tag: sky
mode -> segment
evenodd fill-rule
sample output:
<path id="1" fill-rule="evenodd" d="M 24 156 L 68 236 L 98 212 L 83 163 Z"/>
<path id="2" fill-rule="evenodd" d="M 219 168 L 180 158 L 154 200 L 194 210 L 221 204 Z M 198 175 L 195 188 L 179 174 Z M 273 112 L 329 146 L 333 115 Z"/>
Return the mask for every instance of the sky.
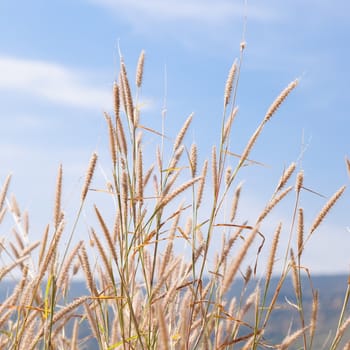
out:
<path id="1" fill-rule="evenodd" d="M 166 134 L 174 137 L 188 115 L 193 112 L 195 116 L 186 141 L 198 143 L 201 160 L 209 157 L 212 144 L 217 143 L 221 123 L 224 86 L 231 64 L 238 55 L 246 15 L 245 48 L 237 97 L 238 113 L 232 132 L 232 151 L 239 154 L 279 92 L 293 80 L 299 78 L 299 84 L 266 127 L 250 157 L 267 166 L 244 170 L 242 176 L 245 181 L 244 196 L 240 213 L 242 219 L 252 217 L 262 209 L 272 193 L 282 171 L 294 160 L 305 173 L 305 186 L 328 198 L 341 186 L 349 182 L 344 160 L 350 154 L 348 132 L 349 128 L 348 105 L 350 72 L 349 68 L 350 3 L 345 0 L 331 1 L 271 0 L 264 1 L 222 0 L 213 1 L 205 0 L 34 0 L 30 1 L 2 0 L 0 4 L 0 181 L 4 181 L 8 173 L 13 173 L 11 190 L 16 196 L 21 209 L 30 211 L 31 239 L 38 239 L 52 216 L 56 174 L 60 162 L 64 169 L 64 205 L 68 213 L 74 209 L 74 198 L 79 195 L 88 161 L 93 150 L 101 153 L 100 178 L 103 170 L 108 170 L 106 132 L 103 111 L 112 111 L 112 84 L 118 73 L 118 42 L 127 66 L 130 78 L 134 76 L 138 56 L 143 48 L 146 53 L 144 80 L 141 92 L 142 122 L 158 130 L 161 124 L 161 113 L 166 96 Z M 305 264 L 315 273 L 337 273 L 349 271 L 350 221 L 348 213 L 350 196 L 347 191 L 323 224 L 305 252 Z M 304 189 L 300 204 L 307 209 L 306 220 L 309 224 L 327 200 Z M 282 206 L 273 213 L 271 227 L 279 220 L 289 220 Z M 150 136 L 150 144 L 158 141 L 154 136 Z M 5 236 L 10 233 L 4 229 L 0 234 Z"/>

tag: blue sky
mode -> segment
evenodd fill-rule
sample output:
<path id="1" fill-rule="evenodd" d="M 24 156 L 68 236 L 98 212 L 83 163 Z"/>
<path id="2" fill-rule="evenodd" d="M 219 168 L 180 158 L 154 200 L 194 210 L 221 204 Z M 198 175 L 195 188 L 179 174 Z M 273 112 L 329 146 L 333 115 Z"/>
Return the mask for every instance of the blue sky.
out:
<path id="1" fill-rule="evenodd" d="M 298 160 L 303 143 L 307 146 L 299 167 L 305 170 L 305 186 L 328 197 L 343 184 L 349 184 L 343 157 L 350 155 L 348 134 L 349 69 L 350 4 L 344 0 L 333 3 L 329 1 L 249 1 L 246 9 L 243 1 L 175 0 L 34 0 L 30 1 L 2 0 L 0 4 L 0 181 L 11 171 L 14 175 L 11 191 L 15 193 L 22 209 L 28 209 L 31 216 L 33 238 L 38 238 L 51 217 L 57 166 L 63 162 L 65 175 L 65 202 L 68 212 L 73 206 L 73 197 L 79 194 L 82 180 L 91 152 L 96 150 L 102 154 L 106 146 L 103 110 L 111 111 L 111 89 L 118 70 L 117 42 L 119 41 L 131 78 L 141 49 L 147 51 L 142 99 L 144 111 L 142 122 L 159 129 L 165 89 L 164 78 L 166 70 L 167 111 L 166 128 L 167 135 L 174 136 L 188 115 L 194 111 L 195 117 L 187 141 L 196 140 L 203 160 L 210 153 L 211 145 L 216 142 L 221 121 L 223 90 L 229 67 L 238 55 L 243 25 L 243 14 L 247 13 L 246 46 L 237 101 L 240 109 L 232 133 L 232 151 L 239 153 L 278 93 L 292 80 L 299 77 L 300 83 L 266 128 L 251 156 L 269 166 L 243 172 L 242 176 L 246 181 L 245 199 L 242 204 L 242 218 L 260 210 L 273 191 L 284 166 Z M 350 197 L 347 192 L 313 239 L 306 253 L 305 262 L 315 272 L 347 272 L 349 268 L 348 248 L 350 243 L 348 205 Z M 324 203 L 324 199 L 304 191 L 301 204 L 310 211 L 305 218 L 310 221 Z M 283 207 L 274 213 L 274 220 L 284 219 Z M 151 143 L 158 140 L 151 137 Z"/>

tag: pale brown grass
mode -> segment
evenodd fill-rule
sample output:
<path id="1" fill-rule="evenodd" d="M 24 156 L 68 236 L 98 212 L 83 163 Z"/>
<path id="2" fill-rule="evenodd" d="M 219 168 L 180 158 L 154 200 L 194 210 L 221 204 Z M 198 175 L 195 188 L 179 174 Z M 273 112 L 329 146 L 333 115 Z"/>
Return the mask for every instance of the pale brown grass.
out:
<path id="1" fill-rule="evenodd" d="M 312 224 L 310 230 L 310 234 L 314 232 L 321 223 L 325 217 L 331 209 L 343 194 L 346 188 L 345 186 L 342 186 L 329 200 L 322 209 Z"/>
<path id="2" fill-rule="evenodd" d="M 97 153 L 94 152 L 91 157 L 89 165 L 87 171 L 81 195 L 81 200 L 84 201 L 85 199 L 90 186 L 95 169 L 97 161 Z"/>
<path id="3" fill-rule="evenodd" d="M 0 306 L 0 349 L 84 349 L 92 338 L 103 350 L 122 349 L 221 350 L 244 349 L 257 350 L 263 348 L 286 349 L 297 346 L 304 350 L 311 350 L 317 336 L 319 306 L 319 293 L 313 289 L 311 274 L 303 262 L 310 236 L 316 231 L 345 190 L 342 186 L 328 201 L 313 222 L 308 236 L 304 237 L 307 220 L 307 208 L 300 205 L 305 174 L 301 171 L 295 176 L 296 197 L 287 196 L 294 188 L 288 184 L 297 166 L 294 161 L 284 170 L 271 197 L 253 219 L 245 220 L 241 204 L 244 199 L 241 178 L 245 170 L 262 163 L 248 161 L 248 157 L 266 125 L 298 83 L 294 80 L 277 97 L 250 138 L 238 159 L 226 155 L 238 155 L 230 151 L 233 122 L 237 115 L 236 96 L 244 43 L 241 47 L 241 56 L 231 67 L 224 89 L 224 102 L 219 143 L 213 147 L 208 159 L 194 141 L 190 147 L 186 138 L 194 120 L 193 112 L 187 118 L 172 144 L 168 143 L 171 138 L 151 127 L 138 125 L 143 112 L 139 105 L 144 75 L 145 53 L 141 52 L 136 70 L 135 97 L 128 78 L 125 62 L 121 56 L 119 81 L 113 85 L 114 120 L 108 112 L 104 113 L 107 126 L 106 138 L 109 142 L 111 172 L 102 169 L 106 182 L 91 195 L 91 186 L 99 159 L 96 152 L 92 154 L 85 177 L 75 220 L 71 226 L 64 214 L 62 199 L 64 193 L 62 164 L 58 169 L 52 219 L 44 229 L 41 241 L 31 241 L 28 212 L 21 211 L 14 195 L 7 200 L 11 174 L 5 179 L 0 195 L 0 218 L 5 220 L 8 214 L 14 221 L 11 237 L 0 238 L 0 281 L 18 274 L 16 285 Z M 271 337 L 270 322 L 274 310 L 291 305 L 299 312 L 291 335 L 288 329 L 278 339 Z M 350 293 L 350 286 L 344 296 L 344 304 L 331 346 L 332 350 L 347 346 L 345 336 L 350 324 L 345 312 Z M 274 219 L 271 213 L 280 202 L 292 201 L 292 210 L 286 224 Z M 73 300 L 69 294 L 77 275 L 84 280 L 87 289 Z M 285 264 L 277 264 L 283 246 L 281 237 L 288 225 L 290 241 L 285 253 Z M 290 277 L 293 281 L 293 300 L 282 300 L 281 289 Z M 309 287 L 313 295 L 312 309 L 305 314 L 304 290 Z M 159 142 L 150 153 L 149 133 Z M 243 284 L 233 297 L 232 288 L 239 279 Z M 277 285 L 271 290 L 273 274 L 277 276 Z M 303 285 L 305 271 L 310 285 Z M 90 334 L 84 335 L 87 326 Z M 345 161 L 349 171 L 349 159 Z"/>

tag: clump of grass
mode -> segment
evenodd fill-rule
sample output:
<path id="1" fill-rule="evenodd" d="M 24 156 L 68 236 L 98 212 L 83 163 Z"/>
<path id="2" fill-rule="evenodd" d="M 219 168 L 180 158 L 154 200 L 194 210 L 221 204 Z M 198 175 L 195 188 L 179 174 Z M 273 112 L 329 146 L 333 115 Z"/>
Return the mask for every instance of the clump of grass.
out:
<path id="1" fill-rule="evenodd" d="M 271 105 L 236 162 L 229 161 L 231 128 L 237 114 L 236 95 L 244 46 L 241 46 L 241 57 L 232 64 L 225 86 L 222 124 L 219 147 L 213 146 L 210 158 L 199 164 L 200 147 L 195 143 L 188 149 L 185 140 L 194 117 L 191 113 L 176 136 L 170 156 L 165 155 L 163 146 L 166 141 L 164 134 L 140 124 L 141 113 L 139 103 L 146 54 L 142 51 L 138 62 L 134 93 L 123 56 L 121 60 L 119 80 L 113 83 L 113 117 L 108 112 L 104 113 L 112 169 L 103 192 L 114 199 L 113 222 L 109 222 L 103 210 L 94 204 L 95 220 L 88 229 L 86 238 L 70 248 L 83 207 L 89 204 L 87 200 L 98 160 L 96 151 L 92 154 L 81 193 L 77 217 L 62 256 L 59 246 L 67 227 L 61 202 L 63 175 L 63 166 L 59 166 L 52 224 L 47 226 L 40 242 L 28 243 L 28 215 L 21 212 L 15 198 L 6 202 L 11 176 L 7 177 L 0 193 L 0 211 L 1 219 L 10 209 L 20 230 L 15 233 L 15 241 L 1 242 L 1 254 L 6 254 L 11 261 L 0 269 L 0 281 L 17 269 L 20 276 L 14 289 L 0 306 L 0 345 L 2 349 L 84 349 L 92 338 L 100 349 L 261 349 L 265 348 L 288 349 L 300 338 L 299 349 L 312 349 L 316 332 L 319 306 L 319 295 L 312 285 L 312 279 L 302 261 L 306 244 L 344 192 L 345 187 L 341 187 L 328 201 L 313 223 L 305 238 L 304 209 L 300 207 L 304 176 L 302 170 L 296 177 L 296 196 L 285 262 L 272 291 L 271 279 L 275 268 L 276 256 L 285 225 L 276 223 L 264 276 L 257 276 L 258 258 L 264 246 L 266 232 L 262 233 L 262 227 L 271 213 L 292 192 L 293 186 L 287 186 L 297 166 L 294 162 L 284 171 L 270 200 L 252 223 L 239 220 L 238 211 L 243 188 L 238 176 L 243 167 L 254 163 L 248 157 L 266 125 L 298 83 L 295 79 L 282 91 Z M 285 282 L 291 275 L 293 281 L 295 301 L 284 302 L 297 310 L 298 318 L 292 328 L 276 340 L 268 333 L 272 313 L 279 308 L 280 293 Z M 348 288 L 334 338 L 329 344 L 333 350 L 339 347 L 350 323 L 345 315 L 350 293 Z M 155 149 L 155 162 L 145 172 L 144 139 L 142 132 L 157 135 L 161 146 Z M 86 284 L 85 294 L 69 301 L 69 289 L 79 268 Z M 310 316 L 304 309 L 302 271 L 306 271 L 313 298 Z M 258 244 L 255 267 L 248 266 L 243 275 L 244 260 Z M 222 248 L 213 260 L 212 247 L 218 236 L 222 236 Z M 238 279 L 242 281 L 241 290 L 233 298 L 232 287 Z M 94 259 L 88 254 L 88 239 L 95 253 Z M 178 244 L 186 246 L 191 254 L 182 254 Z M 90 330 L 89 336 L 79 336 L 87 326 Z M 227 221 L 225 213 L 226 205 L 231 209 Z M 212 191 L 205 194 L 205 187 L 211 187 Z"/>

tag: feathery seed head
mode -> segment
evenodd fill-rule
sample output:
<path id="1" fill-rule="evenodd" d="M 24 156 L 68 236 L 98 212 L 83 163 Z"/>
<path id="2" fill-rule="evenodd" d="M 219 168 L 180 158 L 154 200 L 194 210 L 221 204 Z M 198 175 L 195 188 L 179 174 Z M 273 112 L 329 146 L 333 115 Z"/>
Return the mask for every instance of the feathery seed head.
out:
<path id="1" fill-rule="evenodd" d="M 311 224 L 310 234 L 312 234 L 317 228 L 321 223 L 330 210 L 335 204 L 344 192 L 346 188 L 346 186 L 342 186 L 329 200 L 322 209 L 319 214 L 315 219 L 312 225 Z"/>
<path id="2" fill-rule="evenodd" d="M 96 152 L 94 152 L 91 157 L 85 179 L 85 182 L 82 191 L 81 196 L 81 200 L 84 201 L 86 197 L 89 187 L 91 183 L 92 179 L 95 169 L 98 157 Z"/>
<path id="3" fill-rule="evenodd" d="M 142 84 L 143 72 L 144 68 L 145 52 L 146 51 L 142 50 L 138 60 L 137 68 L 136 73 L 136 84 L 138 88 L 140 88 Z"/>
<path id="4" fill-rule="evenodd" d="M 296 164 L 293 162 L 292 162 L 289 167 L 285 170 L 281 178 L 280 179 L 279 183 L 277 187 L 277 191 L 281 190 L 285 185 L 286 184 L 293 173 L 296 167 Z"/>
<path id="5" fill-rule="evenodd" d="M 283 102 L 286 98 L 291 92 L 298 84 L 298 79 L 297 79 L 293 81 L 280 93 L 280 94 L 275 100 L 269 108 L 265 116 L 264 120 L 265 122 L 269 121 L 272 116 Z"/>
<path id="6" fill-rule="evenodd" d="M 297 176 L 295 188 L 296 192 L 299 194 L 301 189 L 303 186 L 304 172 L 302 171 L 300 171 Z"/>
<path id="7" fill-rule="evenodd" d="M 181 144 L 186 133 L 191 122 L 193 118 L 194 113 L 191 113 L 189 117 L 186 120 L 184 124 L 176 138 L 174 144 L 173 149 L 175 150 L 179 149 L 178 148 Z"/>
<path id="8" fill-rule="evenodd" d="M 195 177 L 197 172 L 197 147 L 195 143 L 193 143 L 191 147 L 190 154 L 190 164 L 192 177 Z"/>
<path id="9" fill-rule="evenodd" d="M 229 103 L 232 91 L 233 84 L 235 76 L 237 69 L 237 65 L 236 60 L 235 60 L 232 65 L 229 72 L 225 87 L 224 98 L 224 107 L 226 107 Z"/>

